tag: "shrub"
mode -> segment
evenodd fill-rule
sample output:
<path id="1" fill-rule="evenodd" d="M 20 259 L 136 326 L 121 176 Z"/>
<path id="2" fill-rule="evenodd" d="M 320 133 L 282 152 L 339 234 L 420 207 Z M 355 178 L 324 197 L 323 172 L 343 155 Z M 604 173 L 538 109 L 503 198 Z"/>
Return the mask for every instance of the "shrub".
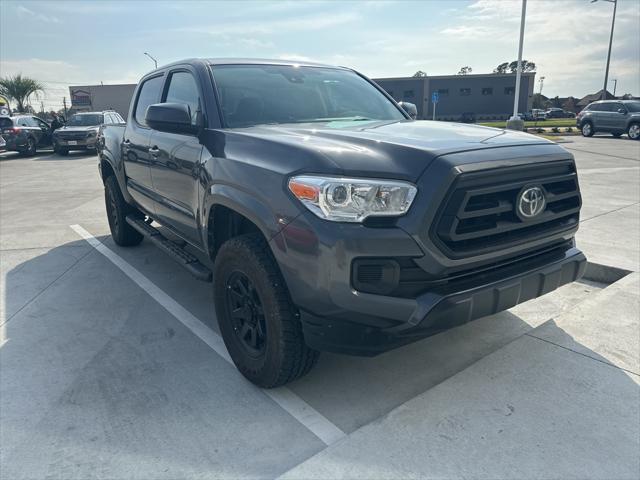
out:
<path id="1" fill-rule="evenodd" d="M 573 128 L 572 127 L 568 127 L 564 130 L 569 133 L 572 132 L 573 132 Z"/>
<path id="2" fill-rule="evenodd" d="M 535 129 L 536 133 L 544 133 L 544 129 L 540 127 L 538 127 Z"/>
<path id="3" fill-rule="evenodd" d="M 560 133 L 560 131 L 559 127 L 553 127 L 552 130 L 553 133 Z"/>

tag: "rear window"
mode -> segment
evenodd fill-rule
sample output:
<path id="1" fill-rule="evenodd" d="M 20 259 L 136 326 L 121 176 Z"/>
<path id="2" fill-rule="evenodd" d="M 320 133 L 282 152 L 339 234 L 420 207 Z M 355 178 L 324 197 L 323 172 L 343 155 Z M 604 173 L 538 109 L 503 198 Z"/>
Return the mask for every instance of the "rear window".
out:
<path id="1" fill-rule="evenodd" d="M 9 128 L 13 127 L 13 122 L 10 118 L 4 117 L 0 117 L 0 128 Z"/>

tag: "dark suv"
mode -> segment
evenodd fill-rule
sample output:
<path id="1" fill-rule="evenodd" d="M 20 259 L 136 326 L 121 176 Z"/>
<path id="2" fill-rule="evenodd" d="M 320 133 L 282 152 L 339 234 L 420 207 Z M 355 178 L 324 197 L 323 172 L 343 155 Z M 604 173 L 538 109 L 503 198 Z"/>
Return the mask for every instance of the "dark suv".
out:
<path id="1" fill-rule="evenodd" d="M 0 117 L 0 131 L 6 143 L 6 150 L 11 151 L 17 151 L 26 156 L 31 156 L 35 154 L 38 147 L 45 147 L 51 145 L 51 128 L 49 124 L 43 120 L 35 116 L 29 115 L 19 115 L 10 117 Z"/>
<path id="2" fill-rule="evenodd" d="M 124 123 L 124 120 L 117 112 L 109 110 L 100 112 L 86 112 L 74 114 L 69 120 L 64 127 L 57 129 L 53 134 L 53 142 L 55 152 L 62 155 L 67 155 L 70 150 L 92 150 L 96 149 L 96 143 L 101 125 L 108 124 L 115 124 Z"/>
<path id="3" fill-rule="evenodd" d="M 598 132 L 602 132 L 611 133 L 614 137 L 619 137 L 626 132 L 630 139 L 636 140 L 640 139 L 640 101 L 636 100 L 606 100 L 591 103 L 577 115 L 576 120 L 577 127 L 580 128 L 583 136 L 589 137 Z"/>

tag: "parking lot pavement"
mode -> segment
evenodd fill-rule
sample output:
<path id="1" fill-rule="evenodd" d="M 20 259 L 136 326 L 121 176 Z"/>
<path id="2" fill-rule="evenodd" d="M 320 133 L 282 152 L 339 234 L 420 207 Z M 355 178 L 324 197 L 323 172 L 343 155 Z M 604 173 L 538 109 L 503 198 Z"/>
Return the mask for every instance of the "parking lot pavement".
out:
<path id="1" fill-rule="evenodd" d="M 562 340 L 545 322 L 606 291 L 601 284 L 585 281 L 566 286 L 547 296 L 498 315 L 488 317 L 372 359 L 323 354 L 315 371 L 286 389 L 299 411 L 247 383 L 237 372 L 172 311 L 163 306 L 124 271 L 89 245 L 70 225 L 80 225 L 126 265 L 216 337 L 217 328 L 209 284 L 198 282 L 147 241 L 130 250 L 115 246 L 109 236 L 95 157 L 73 153 L 66 158 L 44 153 L 30 159 L 0 154 L 0 264 L 2 272 L 2 316 L 0 360 L 1 471 L 9 478 L 75 478 L 276 477 L 326 449 L 326 444 L 314 432 L 313 419 L 322 419 L 350 436 L 337 445 L 359 438 L 371 422 L 409 404 L 416 405 L 411 422 L 421 425 L 419 418 L 443 418 L 445 411 L 440 403 L 414 403 L 453 381 L 457 393 L 481 387 L 467 372 L 484 362 L 484 376 L 501 369 L 514 374 L 501 376 L 495 390 L 505 389 L 504 399 L 523 397 L 512 390 L 526 382 L 527 361 L 541 363 L 539 371 L 562 369 L 561 354 L 544 351 L 556 341 L 562 351 L 579 350 L 578 344 L 612 362 L 621 350 L 607 347 L 616 337 L 594 344 L 595 335 L 563 324 L 571 333 Z M 582 229 L 591 222 L 616 222 L 616 216 L 638 203 L 638 169 L 633 142 L 605 138 L 579 139 L 570 145 L 579 165 L 585 212 Z M 631 271 L 640 235 L 635 227 L 617 230 L 616 238 L 629 252 L 608 252 L 598 237 L 584 236 L 588 256 Z M 595 367 L 577 362 L 575 368 L 585 370 L 565 388 L 584 397 L 597 390 L 584 408 L 596 408 L 601 381 L 620 386 Z M 551 407 L 545 403 L 543 392 L 565 389 L 561 374 L 553 384 L 531 378 L 542 412 Z M 602 411 L 615 423 L 632 389 L 627 388 L 614 408 Z M 507 351 L 521 344 L 525 360 L 516 363 Z M 423 444 L 404 442 L 407 452 L 422 455 Z M 583 423 L 574 419 L 563 424 L 569 433 Z M 600 198 L 610 182 L 615 183 L 605 205 Z M 588 149 L 615 152 L 616 157 L 583 152 Z M 524 336 L 539 326 L 544 339 Z M 632 339 L 638 325 L 625 326 L 626 337 Z M 530 348 L 531 340 L 543 344 L 543 349 Z M 630 339 L 622 353 L 631 351 L 634 345 Z M 568 442 L 564 449 L 584 448 Z M 579 457 L 568 455 L 567 466 Z"/>

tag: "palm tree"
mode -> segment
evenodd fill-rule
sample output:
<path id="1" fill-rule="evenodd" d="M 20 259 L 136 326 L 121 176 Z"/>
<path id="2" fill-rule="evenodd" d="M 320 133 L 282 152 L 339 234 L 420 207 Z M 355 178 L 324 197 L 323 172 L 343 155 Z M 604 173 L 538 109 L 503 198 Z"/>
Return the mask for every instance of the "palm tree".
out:
<path id="1" fill-rule="evenodd" d="M 8 76 L 0 79 L 0 94 L 17 103 L 17 112 L 24 112 L 25 105 L 31 95 L 35 94 L 36 95 L 44 90 L 43 84 L 31 78 L 22 76 L 22 74 L 18 74 L 14 76 Z"/>

